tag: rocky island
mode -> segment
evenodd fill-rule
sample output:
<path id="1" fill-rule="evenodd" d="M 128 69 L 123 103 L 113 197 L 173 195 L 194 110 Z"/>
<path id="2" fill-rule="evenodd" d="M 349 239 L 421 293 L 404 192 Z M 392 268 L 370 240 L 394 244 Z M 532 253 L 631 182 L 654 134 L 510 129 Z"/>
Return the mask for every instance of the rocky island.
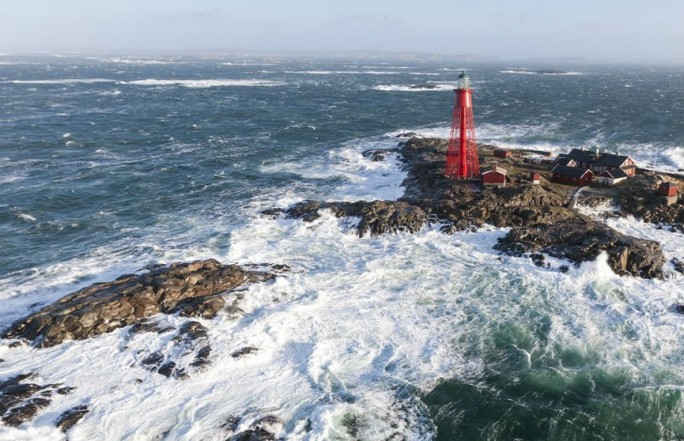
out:
<path id="1" fill-rule="evenodd" d="M 539 265 L 544 264 L 546 255 L 564 259 L 576 264 L 594 259 L 604 250 L 608 255 L 608 263 L 617 274 L 651 278 L 661 277 L 665 258 L 657 242 L 625 235 L 574 209 L 578 188 L 550 182 L 549 166 L 526 164 L 519 155 L 502 158 L 494 156 L 495 147 L 486 145 L 479 148 L 480 160 L 484 167 L 502 164 L 511 170 L 505 187 L 482 187 L 479 181 L 454 180 L 444 176 L 444 162 L 448 140 L 412 137 L 395 148 L 404 163 L 408 175 L 403 183 L 405 195 L 396 201 L 378 201 L 338 202 L 304 201 L 286 209 L 265 210 L 264 214 L 312 221 L 318 217 L 321 209 L 328 209 L 337 217 L 360 217 L 357 229 L 359 235 L 369 234 L 373 235 L 402 231 L 415 232 L 428 223 L 441 224 L 444 233 L 478 228 L 486 223 L 499 227 L 509 227 L 510 231 L 495 245 L 499 251 L 514 256 L 528 255 Z M 647 221 L 672 223 L 675 228 L 681 228 L 684 214 L 680 203 L 662 209 L 655 196 L 654 177 L 638 176 L 631 185 L 618 189 L 606 187 L 595 189 L 587 203 L 611 201 L 620 205 L 625 213 L 638 215 Z M 372 160 L 383 160 L 390 150 L 372 150 L 364 153 Z M 531 172 L 537 172 L 542 176 L 540 185 L 533 184 L 529 178 Z"/>

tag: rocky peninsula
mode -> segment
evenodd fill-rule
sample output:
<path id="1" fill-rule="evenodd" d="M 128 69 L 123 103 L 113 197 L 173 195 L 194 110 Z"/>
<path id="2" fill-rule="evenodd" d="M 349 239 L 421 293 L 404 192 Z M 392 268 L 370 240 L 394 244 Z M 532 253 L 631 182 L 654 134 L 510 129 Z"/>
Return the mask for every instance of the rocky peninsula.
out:
<path id="1" fill-rule="evenodd" d="M 494 146 L 479 147 L 480 160 L 484 168 L 497 163 L 511 170 L 506 188 L 482 187 L 479 182 L 450 179 L 444 176 L 444 162 L 448 141 L 441 139 L 411 137 L 392 150 L 374 150 L 363 153 L 372 160 L 382 160 L 392 151 L 400 155 L 407 173 L 403 185 L 406 189 L 404 196 L 395 201 L 360 201 L 356 202 L 304 201 L 286 209 L 265 210 L 264 214 L 312 221 L 320 216 L 320 210 L 328 209 L 337 217 L 355 216 L 361 219 L 356 228 L 359 235 L 375 235 L 400 231 L 415 232 L 427 224 L 440 224 L 444 233 L 477 229 L 486 223 L 499 227 L 507 227 L 511 230 L 497 243 L 496 249 L 508 255 L 529 255 L 538 265 L 544 265 L 546 255 L 564 259 L 576 264 L 594 259 L 602 252 L 609 254 L 608 263 L 617 274 L 653 278 L 661 277 L 665 258 L 659 244 L 653 241 L 627 236 L 588 216 L 582 214 L 574 208 L 578 188 L 550 182 L 549 166 L 525 164 L 518 155 L 506 159 L 493 156 Z M 684 214 L 679 203 L 665 210 L 647 205 L 655 200 L 655 190 L 642 183 L 635 185 L 643 195 L 639 198 L 630 197 L 628 192 L 614 189 L 597 190 L 592 203 L 609 200 L 621 205 L 626 213 L 641 215 L 645 220 L 674 222 L 680 229 Z M 532 170 L 543 174 L 540 186 L 530 182 L 529 175 Z M 660 213 L 649 218 L 646 213 Z M 558 268 L 564 271 L 567 267 L 562 265 Z"/>

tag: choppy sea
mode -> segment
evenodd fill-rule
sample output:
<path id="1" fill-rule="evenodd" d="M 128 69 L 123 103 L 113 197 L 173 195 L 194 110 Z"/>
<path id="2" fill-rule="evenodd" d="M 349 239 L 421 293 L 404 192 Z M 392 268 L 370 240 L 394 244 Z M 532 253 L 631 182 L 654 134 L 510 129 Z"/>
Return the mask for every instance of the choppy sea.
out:
<path id="1" fill-rule="evenodd" d="M 313 223 L 261 217 L 259 211 L 308 199 L 343 200 L 398 199 L 405 174 L 397 156 L 373 163 L 362 156 L 363 150 L 396 146 L 398 133 L 411 131 L 423 136 L 448 136 L 455 78 L 463 68 L 471 75 L 477 141 L 515 148 L 536 148 L 558 152 L 580 147 L 630 154 L 640 166 L 663 171 L 684 170 L 684 71 L 681 67 L 499 64 L 239 58 L 208 59 L 47 56 L 0 56 L 0 328 L 74 290 L 158 263 L 214 258 L 226 263 L 274 263 L 290 265 L 291 272 L 275 281 L 246 287 L 241 319 L 232 320 L 226 314 L 204 321 L 213 348 L 208 369 L 181 382 L 149 371 L 138 363 L 145 354 L 169 347 L 168 335 L 142 334 L 124 344 L 126 330 L 46 349 L 12 348 L 0 340 L 0 379 L 32 371 L 41 384 L 62 383 L 75 388 L 72 394 L 58 397 L 31 422 L 14 429 L 0 424 L 1 440 L 66 440 L 53 421 L 65 410 L 85 403 L 91 411 L 69 431 L 69 440 L 225 440 L 223 425 L 229 416 L 239 415 L 243 429 L 263 415 L 275 415 L 284 422 L 279 437 L 295 440 L 671 440 L 684 439 L 684 319 L 671 306 L 684 300 L 684 278 L 668 264 L 663 281 L 613 275 L 604 256 L 563 273 L 535 266 L 530 259 L 501 256 L 491 247 L 507 230 L 490 227 L 446 236 L 435 225 L 416 233 L 357 238 L 352 219 L 337 219 L 328 213 Z M 666 257 L 684 259 L 684 235 L 628 218 L 607 220 L 616 230 L 662 242 Z M 236 360 L 229 354 L 248 345 L 259 351 Z M 158 319 L 177 326 L 190 319 L 169 315 Z M 586 208 L 588 213 L 603 217 L 602 209 Z"/>

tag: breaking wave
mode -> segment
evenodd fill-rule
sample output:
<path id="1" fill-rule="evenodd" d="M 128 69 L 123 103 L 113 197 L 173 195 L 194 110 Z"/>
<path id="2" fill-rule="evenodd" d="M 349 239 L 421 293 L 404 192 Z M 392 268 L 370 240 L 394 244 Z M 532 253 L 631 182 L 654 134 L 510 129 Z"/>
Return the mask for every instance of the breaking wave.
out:
<path id="1" fill-rule="evenodd" d="M 251 79 L 218 79 L 196 80 L 173 80 L 151 79 L 145 79 L 143 80 L 137 80 L 121 82 L 119 84 L 138 86 L 177 86 L 191 88 L 233 87 L 272 87 L 285 85 L 286 83 L 278 81 Z"/>

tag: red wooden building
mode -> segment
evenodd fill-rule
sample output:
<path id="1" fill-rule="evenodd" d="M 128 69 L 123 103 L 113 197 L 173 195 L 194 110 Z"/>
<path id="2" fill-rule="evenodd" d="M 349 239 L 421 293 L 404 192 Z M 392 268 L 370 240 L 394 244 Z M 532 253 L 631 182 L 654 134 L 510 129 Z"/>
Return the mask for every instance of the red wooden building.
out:
<path id="1" fill-rule="evenodd" d="M 488 186 L 505 187 L 506 183 L 506 179 L 508 171 L 496 165 L 493 165 L 492 169 L 482 173 L 483 185 Z"/>
<path id="2" fill-rule="evenodd" d="M 570 167 L 562 165 L 557 165 L 551 170 L 553 182 L 581 187 L 591 184 L 593 174 L 591 170 L 574 167 Z"/>
<path id="3" fill-rule="evenodd" d="M 512 153 L 510 150 L 502 149 L 495 149 L 493 153 L 495 157 L 504 158 L 512 157 Z"/>
<path id="4" fill-rule="evenodd" d="M 661 183 L 658 189 L 659 194 L 663 196 L 670 197 L 677 196 L 678 192 L 678 187 L 676 183 L 667 181 L 669 182 L 665 182 Z"/>
<path id="5" fill-rule="evenodd" d="M 534 184 L 540 184 L 541 180 L 541 174 L 537 172 L 530 172 L 530 181 Z"/>

